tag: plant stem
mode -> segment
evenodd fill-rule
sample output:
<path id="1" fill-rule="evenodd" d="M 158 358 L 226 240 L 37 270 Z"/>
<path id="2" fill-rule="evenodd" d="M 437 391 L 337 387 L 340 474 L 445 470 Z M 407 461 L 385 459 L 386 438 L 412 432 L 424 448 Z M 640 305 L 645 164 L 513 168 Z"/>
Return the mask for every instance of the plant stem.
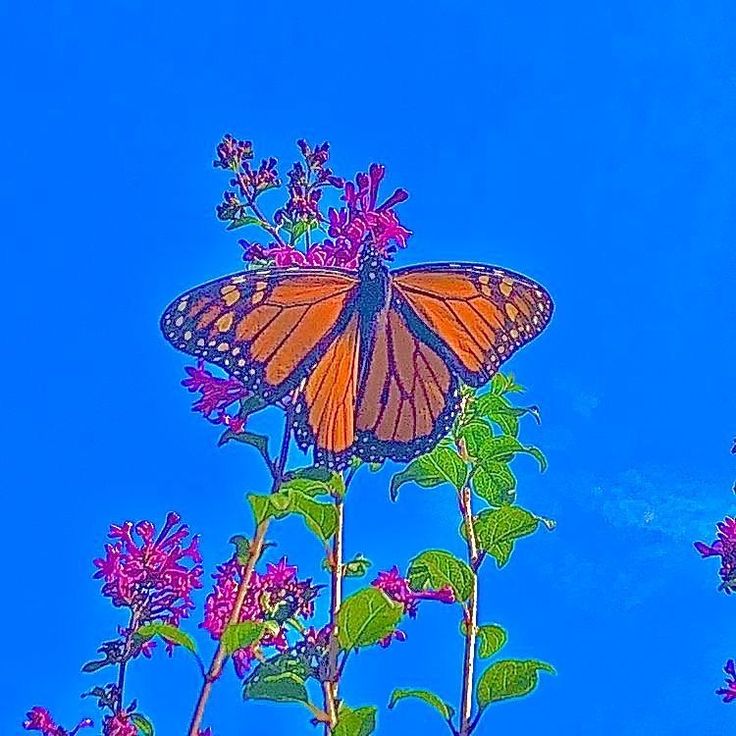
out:
<path id="1" fill-rule="evenodd" d="M 247 563 L 242 573 L 234 605 L 227 625 L 238 623 L 255 567 L 263 552 L 266 534 L 270 521 L 266 519 L 257 525 L 254 537 L 251 543 Z M 205 676 L 188 732 L 188 736 L 198 736 L 201 726 L 207 702 L 210 696 L 214 684 L 220 677 L 228 657 L 224 646 L 220 640 L 209 670 Z M 276 492 L 281 484 L 288 453 L 291 424 L 291 413 L 287 410 L 284 433 L 279 456 L 277 461 L 269 465 L 272 475 L 272 482 L 271 493 Z"/>
<path id="2" fill-rule="evenodd" d="M 333 539 L 331 553 L 331 594 L 330 617 L 331 631 L 330 635 L 328 671 L 330 677 L 323 683 L 324 703 L 324 708 L 329 717 L 330 722 L 325 724 L 325 735 L 328 736 L 337 723 L 338 697 L 340 674 L 338 670 L 337 659 L 339 651 L 337 633 L 337 617 L 342 601 L 343 587 L 344 559 L 344 499 L 340 497 L 335 499 L 335 507 L 337 514 L 337 527 Z"/>
<path id="3" fill-rule="evenodd" d="M 478 578 L 478 568 L 480 559 L 473 521 L 472 500 L 471 489 L 467 485 L 460 491 L 460 506 L 466 530 L 468 559 L 469 564 L 472 571 L 472 582 L 471 593 L 465 613 L 465 644 L 462 675 L 462 687 L 459 729 L 459 736 L 470 736 L 476 724 L 473 719 L 474 676 L 476 652 L 478 620 L 478 601 L 479 597 Z"/>
<path id="4" fill-rule="evenodd" d="M 124 647 L 123 658 L 119 665 L 117 688 L 117 712 L 122 712 L 124 709 L 124 689 L 128 658 L 130 651 L 132 638 L 138 627 L 138 615 L 132 611 L 127 629 Z"/>

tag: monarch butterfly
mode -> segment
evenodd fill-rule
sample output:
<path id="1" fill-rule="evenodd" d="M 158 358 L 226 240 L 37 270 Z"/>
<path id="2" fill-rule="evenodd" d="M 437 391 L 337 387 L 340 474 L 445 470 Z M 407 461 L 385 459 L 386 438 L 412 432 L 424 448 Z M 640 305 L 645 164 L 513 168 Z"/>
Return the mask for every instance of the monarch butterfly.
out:
<path id="1" fill-rule="evenodd" d="M 357 272 L 334 268 L 268 268 L 233 274 L 202 285 L 180 296 L 165 311 L 160 324 L 166 339 L 179 350 L 217 364 L 265 402 L 289 401 L 296 441 L 303 450 L 314 445 L 315 462 L 337 469 L 344 467 L 354 455 L 368 462 L 406 461 L 431 449 L 447 434 L 460 407 L 460 381 L 477 388 L 487 382 L 513 353 L 541 332 L 550 320 L 554 304 L 544 288 L 525 276 L 497 267 L 472 264 L 443 263 L 412 266 L 391 271 L 376 250 L 365 248 Z"/>

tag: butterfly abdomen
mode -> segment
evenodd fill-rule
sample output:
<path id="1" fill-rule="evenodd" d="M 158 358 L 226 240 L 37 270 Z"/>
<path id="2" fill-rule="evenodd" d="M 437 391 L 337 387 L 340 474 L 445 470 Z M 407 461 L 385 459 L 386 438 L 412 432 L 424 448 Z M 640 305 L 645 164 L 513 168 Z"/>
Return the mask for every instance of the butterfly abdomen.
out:
<path id="1" fill-rule="evenodd" d="M 357 308 L 360 320 L 359 376 L 361 382 L 366 373 L 374 347 L 376 330 L 380 316 L 386 312 L 390 301 L 390 279 L 388 270 L 382 260 L 375 255 L 363 260 L 359 271 L 360 283 L 357 296 Z"/>

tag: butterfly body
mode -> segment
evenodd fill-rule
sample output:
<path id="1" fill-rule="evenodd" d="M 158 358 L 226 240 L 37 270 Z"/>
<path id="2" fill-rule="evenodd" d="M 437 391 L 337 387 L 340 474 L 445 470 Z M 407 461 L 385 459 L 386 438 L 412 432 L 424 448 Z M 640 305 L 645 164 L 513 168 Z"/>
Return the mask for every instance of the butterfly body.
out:
<path id="1" fill-rule="evenodd" d="M 381 257 L 367 249 L 356 272 L 330 268 L 271 268 L 235 274 L 197 287 L 173 302 L 163 314 L 161 325 L 165 338 L 180 350 L 221 366 L 265 402 L 288 401 L 298 444 L 304 448 L 314 446 L 316 461 L 340 469 L 354 456 L 374 463 L 389 458 L 403 462 L 431 449 L 450 429 L 460 406 L 460 382 L 476 387 L 486 383 L 506 359 L 545 328 L 552 314 L 552 300 L 539 284 L 521 275 L 495 267 L 472 264 L 431 264 L 390 271 Z"/>

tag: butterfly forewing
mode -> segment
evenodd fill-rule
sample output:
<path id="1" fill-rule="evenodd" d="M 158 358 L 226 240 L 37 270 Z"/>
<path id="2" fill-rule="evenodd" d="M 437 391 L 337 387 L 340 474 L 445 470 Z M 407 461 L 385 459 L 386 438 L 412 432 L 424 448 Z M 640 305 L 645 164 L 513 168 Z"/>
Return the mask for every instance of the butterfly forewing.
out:
<path id="1" fill-rule="evenodd" d="M 403 314 L 413 332 L 424 338 L 446 357 L 451 368 L 468 384 L 477 387 L 487 382 L 508 358 L 542 331 L 550 320 L 553 308 L 551 297 L 540 285 L 524 276 L 500 268 L 470 264 L 432 264 L 401 269 L 392 274 L 393 300 L 396 309 Z"/>
<path id="2" fill-rule="evenodd" d="M 298 385 L 347 325 L 354 308 L 358 279 L 350 273 L 323 269 L 272 269 L 235 274 L 198 287 L 181 296 L 166 309 L 161 321 L 161 328 L 167 340 L 182 351 L 219 365 L 228 373 L 240 379 L 250 389 L 268 400 L 276 400 Z"/>

